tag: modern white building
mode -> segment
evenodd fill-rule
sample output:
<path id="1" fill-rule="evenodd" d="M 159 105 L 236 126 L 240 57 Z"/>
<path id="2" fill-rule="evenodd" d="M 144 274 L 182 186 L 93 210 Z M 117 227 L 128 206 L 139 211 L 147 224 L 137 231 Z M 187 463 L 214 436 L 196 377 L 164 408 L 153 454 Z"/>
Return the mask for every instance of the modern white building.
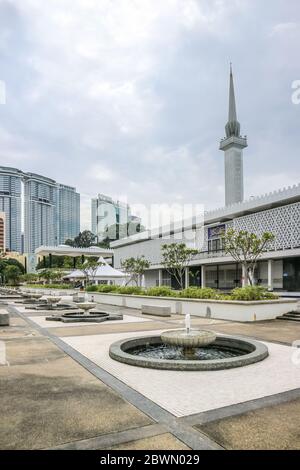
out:
<path id="1" fill-rule="evenodd" d="M 198 231 L 203 230 L 203 245 L 201 250 L 186 269 L 185 281 L 186 285 L 204 286 L 227 290 L 242 285 L 243 272 L 240 266 L 222 248 L 221 233 L 230 227 L 239 230 L 244 230 L 260 235 L 267 230 L 275 235 L 275 240 L 268 247 L 258 264 L 255 275 L 256 282 L 271 289 L 281 289 L 287 291 L 300 291 L 300 185 L 287 188 L 244 201 L 243 193 L 242 151 L 247 145 L 246 137 L 240 137 L 240 126 L 237 120 L 233 83 L 232 71 L 230 71 L 230 82 L 229 117 L 226 127 L 226 138 L 221 141 L 220 147 L 225 153 L 225 207 L 204 213 L 204 228 L 191 220 L 190 226 L 184 223 L 185 229 L 195 233 L 193 237 L 188 237 L 188 244 L 192 238 L 197 239 Z M 151 232 L 147 231 L 124 239 L 112 242 L 110 247 L 114 249 L 114 265 L 117 269 L 121 267 L 122 259 L 144 255 L 152 265 L 145 275 L 146 286 L 165 285 L 177 287 L 175 279 L 163 269 L 161 262 L 161 244 L 179 241 L 177 235 L 180 229 L 174 231 L 170 239 L 164 239 L 167 234 L 162 227 L 155 238 L 151 237 Z"/>

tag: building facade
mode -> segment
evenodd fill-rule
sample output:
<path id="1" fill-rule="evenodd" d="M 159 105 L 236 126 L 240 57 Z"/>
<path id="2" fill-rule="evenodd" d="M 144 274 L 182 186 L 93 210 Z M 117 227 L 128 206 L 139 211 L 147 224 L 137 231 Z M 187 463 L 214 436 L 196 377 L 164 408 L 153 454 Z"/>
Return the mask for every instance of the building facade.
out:
<path id="1" fill-rule="evenodd" d="M 5 214 L 4 212 L 0 212 L 0 253 L 3 252 L 5 252 L 6 248 L 5 237 Z"/>
<path id="2" fill-rule="evenodd" d="M 80 197 L 79 193 L 77 193 L 75 188 L 61 184 L 57 184 L 57 236 L 58 244 L 64 244 L 67 239 L 73 239 L 79 234 L 80 230 Z"/>
<path id="3" fill-rule="evenodd" d="M 27 173 L 24 177 L 24 248 L 26 253 L 34 253 L 36 248 L 42 245 L 57 245 L 57 188 L 54 180 L 32 173 Z"/>
<path id="4" fill-rule="evenodd" d="M 157 229 L 155 238 L 147 231 L 111 243 L 114 253 L 114 266 L 119 269 L 123 260 L 130 257 L 144 256 L 151 264 L 145 275 L 145 287 L 166 285 L 178 288 L 174 278 L 162 267 L 161 248 L 162 244 L 181 241 L 200 250 L 186 269 L 185 276 L 185 286 L 190 285 L 228 290 L 242 285 L 246 276 L 241 267 L 224 250 L 221 234 L 229 228 L 251 232 L 260 236 L 267 231 L 273 233 L 276 239 L 268 245 L 257 266 L 254 278 L 257 284 L 272 289 L 288 291 L 300 291 L 300 185 L 291 187 L 245 201 L 243 199 L 243 176 L 242 151 L 247 145 L 246 137 L 240 137 L 240 125 L 237 120 L 232 71 L 230 71 L 229 116 L 226 126 L 226 138 L 221 141 L 220 149 L 225 152 L 225 207 L 204 213 L 204 224 L 198 225 L 192 221 L 181 225 L 191 232 L 188 237 L 179 237 L 181 229 L 165 233 L 163 228 Z M 202 245 L 198 248 L 196 240 L 202 240 Z"/>
<path id="5" fill-rule="evenodd" d="M 10 251 L 21 251 L 21 203 L 22 179 L 23 175 L 21 171 L 17 169 L 8 167 L 4 167 L 0 166 L 0 211 L 5 213 L 5 248 Z"/>
<path id="6" fill-rule="evenodd" d="M 269 288 L 290 291 L 300 291 L 300 185 L 296 186 L 216 210 L 205 213 L 204 222 L 204 227 L 191 225 L 190 230 L 194 232 L 194 240 L 198 239 L 197 232 L 203 229 L 203 245 L 186 270 L 186 285 L 194 285 L 228 290 L 242 285 L 243 272 L 241 268 L 230 256 L 226 254 L 222 246 L 221 234 L 225 229 L 245 230 L 261 236 L 263 232 L 268 231 L 275 235 L 275 239 L 267 248 L 258 264 L 255 277 L 258 284 Z M 151 233 L 147 231 L 131 237 L 113 242 L 111 246 L 114 250 L 114 265 L 117 269 L 121 267 L 121 261 L 129 257 L 144 255 L 151 263 L 150 269 L 146 272 L 145 279 L 147 287 L 158 285 L 169 285 L 176 288 L 175 280 L 163 269 L 161 262 L 161 244 L 179 241 L 175 234 L 167 239 L 162 231 L 157 238 L 151 238 Z M 191 244 L 192 237 L 190 236 L 181 241 Z"/>
<path id="7" fill-rule="evenodd" d="M 55 246 L 63 243 L 69 238 L 77 236 L 80 230 L 80 197 L 75 188 L 58 183 L 52 179 L 32 173 L 25 173 L 18 169 L 7 167 L 0 167 L 0 212 L 5 213 L 5 249 L 12 252 L 24 253 L 33 261 L 35 249 L 42 245 L 50 245 Z M 29 262 L 30 266 L 35 262 Z"/>
<path id="8" fill-rule="evenodd" d="M 91 222 L 92 220 L 91 229 L 93 234 L 96 236 L 99 243 L 107 237 L 113 240 L 125 237 L 128 233 L 119 233 L 118 227 L 127 224 L 131 219 L 130 209 L 129 205 L 118 201 L 114 201 L 111 197 L 101 194 L 97 194 L 99 195 L 91 200 Z"/>

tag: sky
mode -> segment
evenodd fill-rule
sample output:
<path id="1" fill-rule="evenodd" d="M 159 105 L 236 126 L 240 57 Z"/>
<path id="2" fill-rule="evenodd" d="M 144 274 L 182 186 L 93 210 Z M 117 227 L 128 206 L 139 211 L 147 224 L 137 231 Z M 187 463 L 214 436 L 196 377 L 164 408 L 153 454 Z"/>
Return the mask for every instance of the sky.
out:
<path id="1" fill-rule="evenodd" d="M 0 106 L 0 164 L 42 174 L 65 184 L 74 185 L 81 194 L 82 229 L 90 229 L 90 199 L 100 192 L 133 204 L 203 204 L 206 210 L 224 206 L 224 156 L 218 148 L 220 139 L 224 137 L 228 108 L 229 62 L 233 63 L 238 118 L 241 124 L 241 133 L 248 136 L 248 147 L 244 152 L 245 198 L 300 183 L 300 105 L 292 102 L 293 82 L 300 79 L 299 47 L 300 41 L 300 0 L 6 0 L 0 0 L 0 93 L 5 87 L 5 101 Z"/>

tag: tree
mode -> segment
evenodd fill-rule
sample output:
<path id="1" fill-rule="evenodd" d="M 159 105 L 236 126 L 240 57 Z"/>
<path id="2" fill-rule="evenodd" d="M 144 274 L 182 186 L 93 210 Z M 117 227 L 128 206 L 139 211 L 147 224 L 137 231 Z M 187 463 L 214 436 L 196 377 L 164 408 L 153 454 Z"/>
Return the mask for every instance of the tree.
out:
<path id="1" fill-rule="evenodd" d="M 82 263 L 80 264 L 78 268 L 80 270 L 84 273 L 87 281 L 87 283 L 94 282 L 97 271 L 100 266 L 104 265 L 104 263 L 93 259 L 89 259 Z"/>
<path id="2" fill-rule="evenodd" d="M 185 268 L 188 267 L 193 257 L 198 254 L 198 250 L 189 248 L 183 243 L 172 243 L 170 244 L 165 244 L 161 246 L 162 254 L 162 263 L 164 267 L 170 274 L 174 276 L 180 287 L 180 289 L 184 289 L 184 276 Z"/>
<path id="3" fill-rule="evenodd" d="M 269 232 L 264 232 L 261 237 L 260 237 L 253 233 L 242 230 L 238 231 L 230 228 L 224 233 L 222 237 L 224 241 L 224 248 L 225 252 L 233 257 L 235 261 L 241 264 L 246 275 L 246 280 L 243 276 L 243 286 L 247 284 L 253 285 L 254 279 L 254 271 L 258 260 L 267 247 L 269 243 L 275 239 L 275 235 Z"/>
<path id="4" fill-rule="evenodd" d="M 0 272 L 4 270 L 8 265 L 17 266 L 22 274 L 25 273 L 25 269 L 23 265 L 17 260 L 13 258 L 7 258 L 5 255 L 0 257 Z"/>
<path id="5" fill-rule="evenodd" d="M 39 277 L 43 280 L 44 280 L 46 284 L 49 284 L 53 277 L 53 271 L 50 269 L 45 269 L 39 273 Z"/>
<path id="6" fill-rule="evenodd" d="M 73 247 L 82 248 L 87 248 L 91 246 L 95 243 L 96 236 L 90 231 L 88 230 L 84 230 L 86 231 L 81 232 L 72 240 L 69 239 L 65 241 L 65 244 Z"/>
<path id="7" fill-rule="evenodd" d="M 126 283 L 126 285 L 131 281 L 135 283 L 137 286 L 142 283 L 141 282 L 142 277 L 147 269 L 151 266 L 149 262 L 144 256 L 141 256 L 136 258 L 132 257 L 126 259 L 121 262 L 121 267 L 124 272 L 130 276 L 130 277 Z"/>
<path id="8" fill-rule="evenodd" d="M 39 280 L 39 274 L 33 273 L 26 273 L 21 276 L 21 280 L 22 282 L 26 282 L 31 283 Z"/>
<path id="9" fill-rule="evenodd" d="M 20 279 L 20 277 L 22 274 L 22 273 L 18 266 L 14 265 L 7 265 L 3 272 L 6 282 L 13 285 L 16 285 Z"/>

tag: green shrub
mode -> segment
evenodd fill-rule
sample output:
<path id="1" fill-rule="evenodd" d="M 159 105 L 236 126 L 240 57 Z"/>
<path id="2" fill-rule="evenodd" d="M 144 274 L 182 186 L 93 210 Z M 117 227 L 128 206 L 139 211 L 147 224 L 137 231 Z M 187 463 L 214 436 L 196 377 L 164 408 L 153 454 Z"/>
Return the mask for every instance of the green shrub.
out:
<path id="1" fill-rule="evenodd" d="M 215 299 L 219 296 L 216 290 L 211 288 L 204 288 L 190 287 L 181 291 L 180 296 L 185 298 L 206 299 Z"/>
<path id="2" fill-rule="evenodd" d="M 162 287 L 154 287 L 148 288 L 145 292 L 145 294 L 149 296 L 166 297 L 176 297 L 180 295 L 181 294 L 177 291 L 175 291 L 169 287 L 165 286 L 160 286 Z"/>
<path id="3" fill-rule="evenodd" d="M 87 292 L 97 292 L 98 290 L 98 286 L 96 285 L 90 285 L 92 286 L 87 286 L 86 289 Z"/>
<path id="4" fill-rule="evenodd" d="M 117 292 L 119 288 L 119 286 L 115 285 L 98 285 L 97 287 L 97 291 L 100 292 L 104 293 Z"/>
<path id="5" fill-rule="evenodd" d="M 72 289 L 73 287 L 72 285 L 62 284 L 26 284 L 26 287 L 32 288 L 51 289 L 62 289 L 60 290 L 68 289 Z"/>
<path id="6" fill-rule="evenodd" d="M 116 292 L 120 294 L 129 295 L 141 295 L 145 293 L 145 292 L 141 287 L 135 286 L 125 286 L 123 287 L 118 287 L 117 291 Z"/>
<path id="7" fill-rule="evenodd" d="M 277 295 L 271 292 L 268 292 L 264 287 L 258 286 L 244 286 L 246 287 L 239 288 L 235 288 L 231 293 L 231 300 L 249 301 L 268 300 L 277 299 L 278 297 Z"/>

